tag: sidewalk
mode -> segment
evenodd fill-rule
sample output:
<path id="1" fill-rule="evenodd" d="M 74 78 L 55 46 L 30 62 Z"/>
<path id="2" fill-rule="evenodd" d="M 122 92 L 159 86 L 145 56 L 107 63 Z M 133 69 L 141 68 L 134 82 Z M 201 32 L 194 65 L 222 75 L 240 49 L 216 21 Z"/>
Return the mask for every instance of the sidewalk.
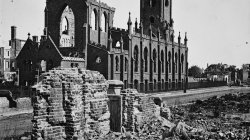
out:
<path id="1" fill-rule="evenodd" d="M 0 114 L 0 120 L 10 116 L 13 116 L 23 114 L 29 114 L 33 113 L 33 108 L 29 108 L 31 109 L 11 109 L 10 111 L 6 112 Z"/>
<path id="2" fill-rule="evenodd" d="M 202 99 L 200 100 L 214 96 L 222 96 L 229 93 L 235 93 L 239 92 L 246 93 L 250 92 L 250 87 L 232 87 L 225 86 L 221 87 L 206 88 L 196 89 L 191 89 L 186 91 L 188 92 L 184 93 L 183 90 L 177 91 L 163 92 L 155 93 L 152 97 L 158 98 L 165 102 L 168 102 L 168 104 L 178 104 L 185 103 L 199 99 Z"/>

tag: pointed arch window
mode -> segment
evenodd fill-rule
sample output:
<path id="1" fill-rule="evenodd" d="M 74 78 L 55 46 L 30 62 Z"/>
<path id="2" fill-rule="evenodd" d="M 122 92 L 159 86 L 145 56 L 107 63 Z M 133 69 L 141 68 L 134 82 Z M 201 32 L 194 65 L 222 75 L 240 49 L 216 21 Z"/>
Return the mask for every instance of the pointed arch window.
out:
<path id="1" fill-rule="evenodd" d="M 128 66 L 128 60 L 126 56 L 125 61 L 125 72 L 127 72 Z"/>
<path id="2" fill-rule="evenodd" d="M 177 53 L 175 53 L 175 73 L 179 72 L 178 71 L 178 60 Z"/>
<path id="3" fill-rule="evenodd" d="M 97 22 L 98 17 L 97 19 L 97 13 L 96 9 L 94 9 L 91 14 L 91 26 L 93 30 L 97 30 L 98 27 L 97 26 L 98 20 Z"/>
<path id="4" fill-rule="evenodd" d="M 181 58 L 181 71 L 183 74 L 184 70 L 184 55 L 182 53 Z"/>
<path id="5" fill-rule="evenodd" d="M 162 49 L 161 54 L 161 61 L 162 73 L 164 73 L 164 53 Z"/>
<path id="6" fill-rule="evenodd" d="M 119 61 L 119 57 L 117 55 L 115 58 L 115 65 L 116 63 L 115 67 L 116 71 L 119 71 L 119 65 L 120 67 Z"/>
<path id="7" fill-rule="evenodd" d="M 60 26 L 60 37 L 59 35 L 60 41 L 60 47 L 73 47 L 75 43 L 74 37 L 75 33 L 75 19 L 74 14 L 72 10 L 69 6 L 66 6 L 61 15 Z"/>
<path id="8" fill-rule="evenodd" d="M 165 88 L 165 83 L 163 78 L 162 80 L 162 90 L 166 89 Z"/>
<path id="9" fill-rule="evenodd" d="M 137 44 L 134 49 L 134 53 L 135 67 L 135 72 L 138 72 L 139 70 L 138 64 L 139 62 L 139 53 L 138 55 L 139 52 Z"/>
<path id="10" fill-rule="evenodd" d="M 107 32 L 107 18 L 106 13 L 103 13 L 101 19 L 101 28 L 103 32 Z"/>
<path id="11" fill-rule="evenodd" d="M 156 74 L 156 70 L 157 68 L 156 69 L 157 64 L 156 66 L 157 56 L 155 48 L 153 51 L 153 55 L 154 67 L 154 71 Z"/>
<path id="12" fill-rule="evenodd" d="M 145 68 L 145 72 L 148 72 L 148 50 L 145 46 L 144 50 L 144 54 Z"/>
<path id="13" fill-rule="evenodd" d="M 169 50 L 168 55 L 168 59 L 169 69 L 169 73 L 171 73 L 171 62 L 172 64 L 171 59 L 171 52 Z"/>

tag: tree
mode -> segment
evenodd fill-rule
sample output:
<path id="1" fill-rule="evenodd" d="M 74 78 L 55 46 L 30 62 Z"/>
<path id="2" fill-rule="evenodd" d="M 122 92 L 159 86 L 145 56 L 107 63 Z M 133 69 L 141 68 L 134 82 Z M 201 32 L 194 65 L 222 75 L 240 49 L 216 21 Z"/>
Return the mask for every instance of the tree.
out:
<path id="1" fill-rule="evenodd" d="M 188 70 L 188 76 L 192 76 L 196 78 L 197 78 L 201 77 L 202 73 L 202 69 L 199 67 L 195 65 L 196 66 L 191 66 Z"/>

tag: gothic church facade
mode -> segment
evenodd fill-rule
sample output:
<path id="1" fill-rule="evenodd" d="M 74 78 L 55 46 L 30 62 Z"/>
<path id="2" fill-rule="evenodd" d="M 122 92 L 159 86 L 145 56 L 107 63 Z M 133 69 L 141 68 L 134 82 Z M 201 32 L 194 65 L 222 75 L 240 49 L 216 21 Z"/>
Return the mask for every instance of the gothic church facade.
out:
<path id="1" fill-rule="evenodd" d="M 172 8 L 172 0 L 140 0 L 140 23 L 136 22 L 132 23 L 129 15 L 127 25 L 127 29 L 122 29 L 113 27 L 113 20 L 115 12 L 115 8 L 110 7 L 106 4 L 95 0 L 47 0 L 45 11 L 45 22 L 44 35 L 42 35 L 40 42 L 28 38 L 18 57 L 17 63 L 19 70 L 20 84 L 34 84 L 39 73 L 57 67 L 78 67 L 101 72 L 108 80 L 120 80 L 124 82 L 124 88 L 134 88 L 141 92 L 164 91 L 182 89 L 187 82 L 188 54 L 187 40 L 186 33 L 182 44 L 180 32 L 178 36 L 178 42 L 174 42 L 175 34 L 173 27 Z"/>

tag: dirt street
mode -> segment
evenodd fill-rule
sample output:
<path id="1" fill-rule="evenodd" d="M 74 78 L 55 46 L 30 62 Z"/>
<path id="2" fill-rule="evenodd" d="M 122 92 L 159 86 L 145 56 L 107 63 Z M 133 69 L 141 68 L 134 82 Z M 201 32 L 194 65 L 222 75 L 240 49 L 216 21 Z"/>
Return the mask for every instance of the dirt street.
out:
<path id="1" fill-rule="evenodd" d="M 32 128 L 32 124 L 31 120 L 32 120 L 33 113 L 25 113 L 23 114 L 16 114 L 8 116 L 0 116 L 0 139 L 4 139 L 3 138 L 7 139 L 8 137 L 15 136 L 19 136 L 25 133 L 26 132 L 31 132 Z"/>

